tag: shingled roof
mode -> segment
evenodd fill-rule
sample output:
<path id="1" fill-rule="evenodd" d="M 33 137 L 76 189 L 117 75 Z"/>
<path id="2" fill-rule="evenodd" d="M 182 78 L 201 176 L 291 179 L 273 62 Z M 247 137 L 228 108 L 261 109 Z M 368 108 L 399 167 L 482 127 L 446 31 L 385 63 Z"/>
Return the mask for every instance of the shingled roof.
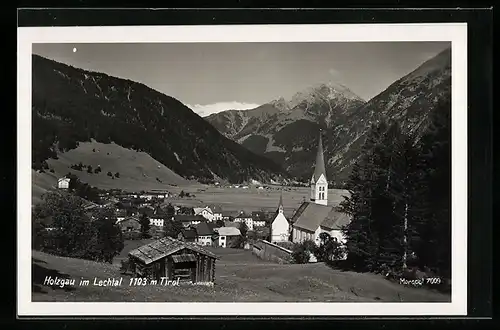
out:
<path id="1" fill-rule="evenodd" d="M 210 236 L 214 234 L 215 233 L 214 231 L 215 225 L 214 223 L 202 222 L 196 226 L 196 232 L 198 236 Z"/>
<path id="2" fill-rule="evenodd" d="M 211 252 L 202 248 L 194 243 L 186 242 L 174 239 L 170 237 L 164 237 L 164 238 L 157 240 L 145 245 L 139 247 L 129 252 L 129 256 L 135 257 L 145 263 L 146 265 L 172 254 L 183 249 L 188 249 L 202 254 L 217 259 L 217 256 Z"/>

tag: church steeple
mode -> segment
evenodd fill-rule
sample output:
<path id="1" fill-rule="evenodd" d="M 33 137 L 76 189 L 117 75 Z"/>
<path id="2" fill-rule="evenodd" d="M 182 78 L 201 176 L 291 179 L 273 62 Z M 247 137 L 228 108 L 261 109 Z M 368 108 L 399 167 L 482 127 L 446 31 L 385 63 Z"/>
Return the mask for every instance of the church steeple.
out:
<path id="1" fill-rule="evenodd" d="M 282 190 L 281 190 L 279 202 L 278 207 L 278 213 L 283 213 L 283 205 Z"/>
<path id="2" fill-rule="evenodd" d="M 327 179 L 326 174 L 323 149 L 322 142 L 321 130 L 320 129 L 319 137 L 317 153 L 316 157 L 315 170 L 311 178 L 310 187 L 311 185 L 311 201 L 317 203 L 315 204 L 327 205 L 328 183 Z"/>
<path id="3" fill-rule="evenodd" d="M 323 149 L 322 142 L 321 129 L 320 131 L 316 159 L 315 166 L 315 170 L 312 177 L 312 182 L 317 182 L 320 178 L 322 174 L 326 180 L 326 174 L 325 167 Z"/>

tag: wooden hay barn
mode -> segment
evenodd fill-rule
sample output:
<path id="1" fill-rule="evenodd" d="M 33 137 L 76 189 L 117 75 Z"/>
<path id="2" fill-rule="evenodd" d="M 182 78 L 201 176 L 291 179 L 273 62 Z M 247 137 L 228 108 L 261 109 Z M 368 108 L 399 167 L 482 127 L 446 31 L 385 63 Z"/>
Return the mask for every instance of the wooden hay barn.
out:
<path id="1" fill-rule="evenodd" d="M 179 282 L 189 282 L 194 283 L 215 281 L 215 263 L 217 256 L 211 252 L 193 243 L 185 242 L 168 237 L 164 237 L 129 252 L 129 266 L 133 273 L 142 277 L 146 277 L 160 281 L 163 276 L 169 280 L 176 281 L 179 277 Z"/>

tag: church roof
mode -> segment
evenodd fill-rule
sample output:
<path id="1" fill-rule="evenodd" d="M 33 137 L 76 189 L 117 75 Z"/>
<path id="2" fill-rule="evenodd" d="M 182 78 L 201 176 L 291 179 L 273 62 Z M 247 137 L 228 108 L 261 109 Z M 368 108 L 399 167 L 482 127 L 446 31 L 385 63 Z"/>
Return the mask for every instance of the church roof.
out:
<path id="1" fill-rule="evenodd" d="M 320 132 L 318 144 L 317 154 L 316 156 L 315 169 L 314 173 L 312 177 L 312 181 L 315 182 L 320 178 L 321 174 L 323 174 L 326 180 L 326 174 L 324 158 L 324 154 L 323 150 L 321 132 Z"/>
<path id="2" fill-rule="evenodd" d="M 332 209 L 328 215 L 321 224 L 322 227 L 333 230 L 340 229 L 345 225 L 349 223 L 351 218 L 348 214 L 341 212 L 336 208 L 332 208 Z"/>
<path id="3" fill-rule="evenodd" d="M 339 229 L 345 224 L 349 223 L 350 219 L 348 215 L 340 212 L 335 207 L 322 205 L 309 202 L 303 202 L 291 219 L 294 227 L 313 232 L 317 230 L 317 228 L 321 226 L 328 229 Z"/>

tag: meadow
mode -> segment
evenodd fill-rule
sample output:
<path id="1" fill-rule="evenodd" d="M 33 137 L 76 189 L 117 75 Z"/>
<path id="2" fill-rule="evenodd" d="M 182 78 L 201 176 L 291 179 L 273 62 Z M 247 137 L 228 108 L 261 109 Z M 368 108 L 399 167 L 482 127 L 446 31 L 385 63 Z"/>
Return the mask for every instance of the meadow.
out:
<path id="1" fill-rule="evenodd" d="M 331 269 L 322 263 L 280 265 L 260 260 L 248 250 L 234 249 L 210 248 L 220 258 L 216 263 L 216 279 L 213 287 L 187 285 L 174 287 L 156 285 L 139 287 L 128 287 L 130 275 L 121 275 L 119 269 L 119 257 L 112 265 L 76 259 L 55 256 L 37 251 L 32 252 L 32 266 L 33 278 L 32 301 L 111 302 L 115 301 L 126 302 L 130 301 L 143 302 L 378 302 L 450 302 L 450 296 L 429 289 L 408 287 L 388 281 L 380 275 L 359 273 Z M 61 288 L 42 285 L 46 276 L 75 279 L 88 278 L 92 284 L 94 278 L 103 279 L 110 277 L 118 278 L 123 277 L 122 285 L 117 287 L 79 286 Z M 122 257 L 141 242 L 137 241 L 122 251 Z"/>

